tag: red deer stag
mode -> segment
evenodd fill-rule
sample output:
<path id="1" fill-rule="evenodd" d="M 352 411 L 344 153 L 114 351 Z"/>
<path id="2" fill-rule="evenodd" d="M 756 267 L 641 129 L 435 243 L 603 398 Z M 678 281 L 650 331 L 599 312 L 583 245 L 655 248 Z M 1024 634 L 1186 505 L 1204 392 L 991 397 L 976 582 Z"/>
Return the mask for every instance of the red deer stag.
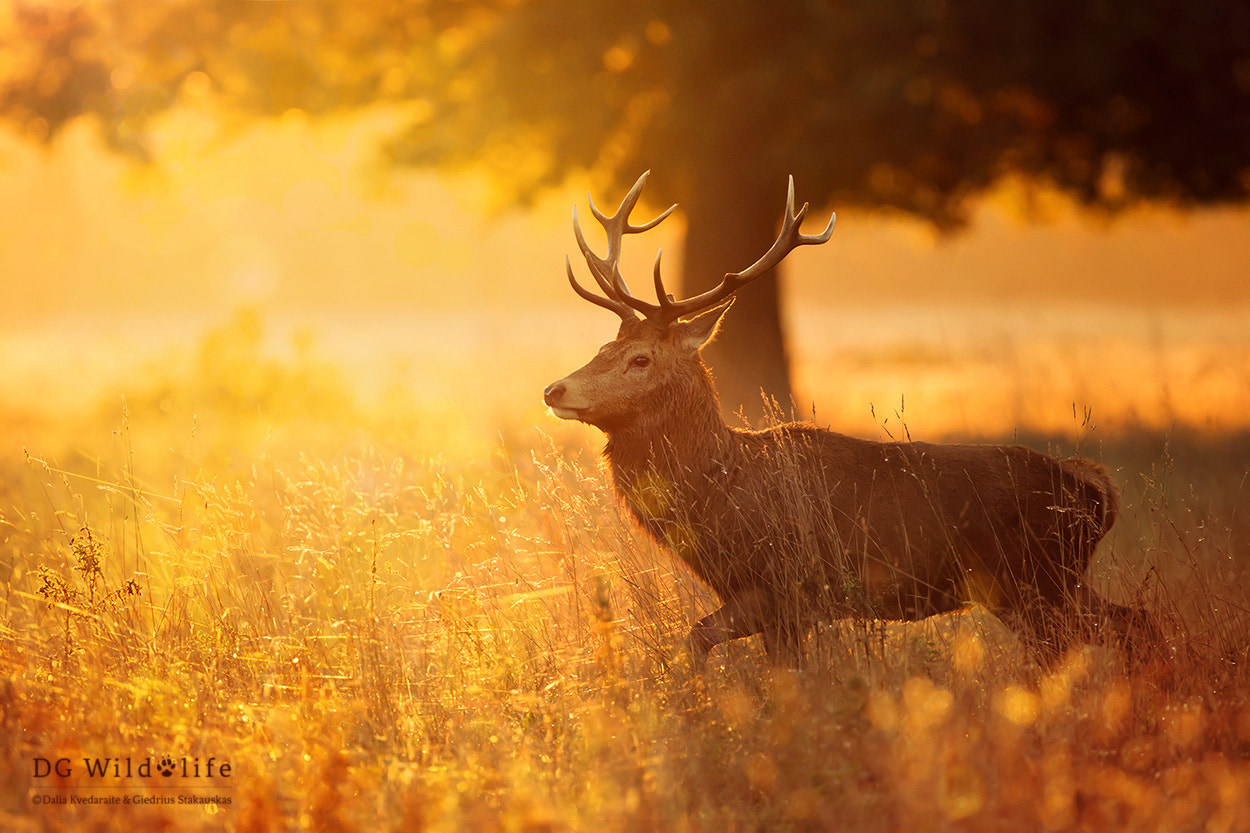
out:
<path id="1" fill-rule="evenodd" d="M 575 237 L 602 296 L 580 286 L 566 257 L 568 279 L 579 296 L 620 316 L 619 333 L 585 366 L 546 388 L 543 399 L 557 416 L 591 424 L 603 430 L 615 490 L 647 533 L 682 559 L 718 594 L 724 606 L 694 624 L 688 643 L 699 660 L 718 643 L 760 633 L 770 654 L 795 655 L 807 630 L 816 622 L 851 616 L 912 620 L 961 609 L 970 599 L 985 603 L 1052 659 L 1080 628 L 1073 625 L 1090 612 L 1126 623 L 1134 612 L 1093 596 L 1080 583 L 1096 546 L 1116 518 L 1119 492 L 1102 467 L 1082 459 L 1057 459 L 1020 446 L 868 442 L 803 423 L 782 424 L 759 432 L 732 428 L 724 422 L 710 374 L 699 351 L 714 335 L 737 289 L 771 271 L 797 246 L 827 242 L 835 221 L 817 236 L 799 233 L 808 205 L 795 212 L 792 177 L 780 234 L 769 250 L 746 270 L 726 275 L 716 288 L 679 301 L 665 292 L 657 254 L 654 271 L 655 305 L 632 296 L 618 268 L 623 236 L 653 229 L 677 207 L 640 226 L 628 219 L 646 180 L 644 172 L 611 218 L 589 205 L 607 233 L 607 255 L 601 258 L 589 248 L 574 214 Z"/>

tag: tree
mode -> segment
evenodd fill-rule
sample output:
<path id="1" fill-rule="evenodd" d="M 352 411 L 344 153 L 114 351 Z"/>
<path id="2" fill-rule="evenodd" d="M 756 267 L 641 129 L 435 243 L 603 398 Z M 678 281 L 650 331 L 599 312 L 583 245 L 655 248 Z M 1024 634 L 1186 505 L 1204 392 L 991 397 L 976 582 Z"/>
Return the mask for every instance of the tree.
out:
<path id="1" fill-rule="evenodd" d="M 1064 190 L 1086 205 L 1114 211 L 1141 200 L 1162 200 L 1183 206 L 1245 200 L 1250 183 L 1250 8 L 1240 2 L 1183 3 L 1170 0 L 782 0 L 762 4 L 737 0 L 614 0 L 361 4 L 340 0 L 267 4 L 191 0 L 156 4 L 118 0 L 61 10 L 20 4 L 7 26 L 13 60 L 0 92 L 0 113 L 38 140 L 49 141 L 70 117 L 94 113 L 114 146 L 142 155 L 143 124 L 190 83 L 208 84 L 228 106 L 248 115 L 277 114 L 296 106 L 313 114 L 385 101 L 404 103 L 412 124 L 387 150 L 401 164 L 487 166 L 522 204 L 575 171 L 594 171 L 605 201 L 622 192 L 643 169 L 654 169 L 649 196 L 657 204 L 682 201 L 688 221 L 681 294 L 691 294 L 749 263 L 771 243 L 789 173 L 796 175 L 800 197 L 823 207 L 889 207 L 952 230 L 964 223 L 970 200 L 1008 174 Z M 745 289 L 710 357 L 728 409 L 758 415 L 760 388 L 787 406 L 790 392 L 776 281 L 769 277 Z"/>

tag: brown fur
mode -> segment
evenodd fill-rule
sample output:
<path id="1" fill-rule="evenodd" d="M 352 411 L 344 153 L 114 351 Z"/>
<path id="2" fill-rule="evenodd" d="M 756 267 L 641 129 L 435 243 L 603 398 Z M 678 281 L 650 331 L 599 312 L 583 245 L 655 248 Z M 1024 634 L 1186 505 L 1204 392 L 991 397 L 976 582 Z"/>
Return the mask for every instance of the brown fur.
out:
<path id="1" fill-rule="evenodd" d="M 733 430 L 722 419 L 712 380 L 699 355 L 728 304 L 691 320 L 662 325 L 650 321 L 624 320 L 618 334 L 588 365 L 548 387 L 544 398 L 560 416 L 597 425 L 608 435 L 605 451 L 616 491 L 648 534 L 685 561 L 720 597 L 724 606 L 694 625 L 689 642 L 700 657 L 719 642 L 761 633 L 770 652 L 794 652 L 813 622 L 849 616 L 913 619 L 958 609 L 973 600 L 987 605 L 1052 658 L 1080 629 L 1072 625 L 1086 611 L 1128 622 L 1134 612 L 1094 597 L 1081 584 L 1095 548 L 1116 519 L 1119 492 L 1103 468 L 1083 459 L 1062 460 L 1019 446 L 871 442 L 796 422 L 760 431 Z"/>

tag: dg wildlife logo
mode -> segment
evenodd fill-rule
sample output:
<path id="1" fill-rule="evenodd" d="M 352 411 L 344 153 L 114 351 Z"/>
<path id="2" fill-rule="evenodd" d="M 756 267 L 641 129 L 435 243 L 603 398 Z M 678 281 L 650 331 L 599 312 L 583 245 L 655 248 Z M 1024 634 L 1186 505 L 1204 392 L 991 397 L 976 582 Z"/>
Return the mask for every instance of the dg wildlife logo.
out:
<path id="1" fill-rule="evenodd" d="M 73 759 L 38 757 L 33 758 L 33 774 L 36 779 L 54 777 L 58 779 L 71 779 L 77 774 L 91 780 L 134 778 L 151 778 L 154 774 L 166 778 L 176 778 L 182 781 L 202 779 L 227 779 L 232 777 L 232 766 L 229 761 L 220 761 L 214 756 L 204 758 L 184 756 L 177 758 L 167 755 L 154 760 L 152 756 L 137 758 L 131 756 L 119 757 L 83 757 L 80 768 Z"/>

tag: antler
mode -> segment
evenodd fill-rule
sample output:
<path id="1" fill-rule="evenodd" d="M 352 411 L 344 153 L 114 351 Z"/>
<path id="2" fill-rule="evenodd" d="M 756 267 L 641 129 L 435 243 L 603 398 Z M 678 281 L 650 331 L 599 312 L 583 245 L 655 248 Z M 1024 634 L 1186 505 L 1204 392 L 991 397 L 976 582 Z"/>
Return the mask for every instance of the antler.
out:
<path id="1" fill-rule="evenodd" d="M 658 259 L 656 264 L 655 277 L 665 323 L 711 308 L 727 298 L 743 286 L 767 273 L 774 268 L 794 249 L 801 245 L 820 244 L 829 241 L 837 215 L 832 214 L 826 228 L 820 234 L 808 235 L 800 233 L 799 229 L 808 211 L 809 204 L 805 202 L 798 211 L 794 211 L 794 181 L 791 175 L 788 181 L 787 203 L 782 227 L 777 238 L 768 251 L 758 260 L 746 269 L 739 272 L 726 274 L 718 286 L 691 298 L 675 302 L 663 295 L 660 281 Z"/>
<path id="2" fill-rule="evenodd" d="M 592 197 L 588 198 L 592 213 L 605 229 L 608 245 L 607 255 L 601 258 L 590 249 L 580 228 L 575 207 L 573 221 L 574 230 L 578 245 L 598 285 L 607 297 L 600 297 L 585 289 L 576 280 L 569 260 L 566 255 L 566 270 L 571 284 L 579 296 L 591 302 L 616 312 L 622 319 L 637 319 L 636 310 L 649 318 L 661 308 L 632 297 L 619 269 L 623 234 L 647 232 L 668 217 L 677 208 L 676 203 L 649 222 L 639 225 L 630 224 L 629 218 L 649 174 L 647 170 L 639 178 L 625 197 L 614 215 L 607 217 L 595 205 Z"/>
<path id="3" fill-rule="evenodd" d="M 608 238 L 608 255 L 601 259 L 590 250 L 581 232 L 574 209 L 574 229 L 578 244 L 598 285 L 607 297 L 600 297 L 583 288 L 577 281 L 566 256 L 566 268 L 570 282 L 578 296 L 615 312 L 624 320 L 636 319 L 640 311 L 647 319 L 663 326 L 719 304 L 743 286 L 771 271 L 794 249 L 801 245 L 820 244 L 830 240 L 836 218 L 833 214 L 824 232 L 814 235 L 802 234 L 799 230 L 809 208 L 806 202 L 795 212 L 793 176 L 789 177 L 786 210 L 778 237 L 766 253 L 752 265 L 738 273 L 727 273 L 718 286 L 690 298 L 678 301 L 666 292 L 661 275 L 661 252 L 657 252 L 653 273 L 658 305 L 633 298 L 619 270 L 622 236 L 627 233 L 639 233 L 655 227 L 678 206 L 673 205 L 655 219 L 643 225 L 631 225 L 628 219 L 650 171 L 638 179 L 612 217 L 605 217 L 590 200 L 591 211 L 604 227 Z"/>

